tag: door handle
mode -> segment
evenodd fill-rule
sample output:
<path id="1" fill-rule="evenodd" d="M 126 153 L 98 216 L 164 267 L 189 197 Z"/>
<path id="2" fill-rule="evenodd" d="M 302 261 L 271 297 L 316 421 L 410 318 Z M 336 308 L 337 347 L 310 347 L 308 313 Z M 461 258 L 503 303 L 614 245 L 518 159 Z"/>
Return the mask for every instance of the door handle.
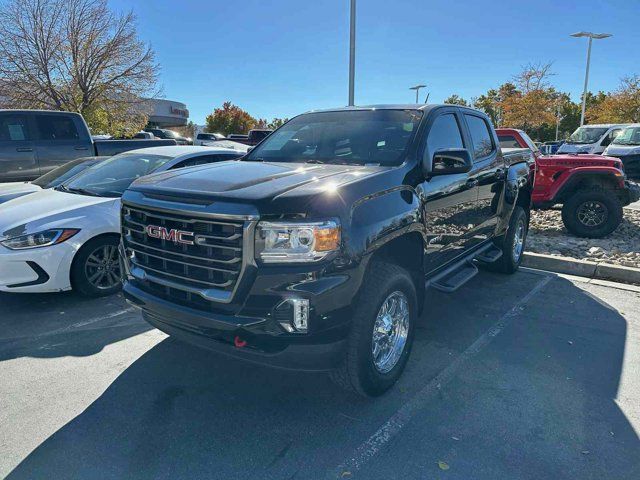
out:
<path id="1" fill-rule="evenodd" d="M 74 149 L 77 150 L 88 150 L 88 147 L 86 146 L 75 146 Z"/>
<path id="2" fill-rule="evenodd" d="M 16 150 L 18 152 L 32 152 L 33 150 L 33 148 L 29 147 L 17 147 Z"/>
<path id="3" fill-rule="evenodd" d="M 466 185 L 467 188 L 472 188 L 478 186 L 478 182 L 479 183 L 477 178 L 471 178 L 467 180 L 465 185 Z"/>

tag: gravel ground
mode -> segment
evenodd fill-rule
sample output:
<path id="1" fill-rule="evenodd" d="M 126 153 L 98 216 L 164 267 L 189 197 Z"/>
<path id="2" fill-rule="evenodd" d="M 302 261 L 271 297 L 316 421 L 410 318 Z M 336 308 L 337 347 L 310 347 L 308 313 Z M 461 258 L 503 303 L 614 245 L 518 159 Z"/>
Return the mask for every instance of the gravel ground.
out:
<path id="1" fill-rule="evenodd" d="M 576 259 L 610 263 L 624 266 L 640 268 L 640 210 L 625 208 L 623 221 L 616 231 L 604 238 L 598 239 L 579 238 L 568 233 L 562 222 L 560 211 L 553 210 L 533 211 L 529 235 L 527 242 L 528 250 L 532 252 L 546 254 L 576 258 Z"/>

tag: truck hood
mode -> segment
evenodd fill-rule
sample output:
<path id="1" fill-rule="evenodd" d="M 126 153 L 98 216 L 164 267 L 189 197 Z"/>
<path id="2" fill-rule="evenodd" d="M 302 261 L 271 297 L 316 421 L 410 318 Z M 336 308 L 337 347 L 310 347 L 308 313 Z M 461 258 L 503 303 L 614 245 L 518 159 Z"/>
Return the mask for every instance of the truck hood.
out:
<path id="1" fill-rule="evenodd" d="M 0 204 L 12 199 L 21 196 L 31 193 L 36 192 L 41 190 L 41 187 L 38 186 L 29 182 L 14 182 L 12 183 L 0 183 Z"/>
<path id="2" fill-rule="evenodd" d="M 390 169 L 394 167 L 323 164 L 255 162 L 244 161 L 230 161 L 206 166 L 163 172 L 143 177 L 132 184 L 130 189 L 144 193 L 160 193 L 164 195 L 208 199 L 212 200 L 225 199 L 246 202 L 281 199 L 311 195 L 328 191 L 334 191 L 348 184 Z"/>
<path id="3" fill-rule="evenodd" d="M 604 153 L 606 155 L 617 156 L 636 155 L 640 154 L 640 146 L 636 145 L 614 145 L 612 144 L 607 147 Z"/>
<path id="4" fill-rule="evenodd" d="M 577 144 L 565 143 L 561 145 L 557 152 L 558 154 L 565 153 L 591 153 L 593 149 L 597 146 L 597 142 L 589 144 Z"/>
<path id="5" fill-rule="evenodd" d="M 73 228 L 76 220 L 80 218 L 91 216 L 95 219 L 104 214 L 103 209 L 115 209 L 116 214 L 118 208 L 114 205 L 119 204 L 120 199 L 88 196 L 62 192 L 52 189 L 43 189 L 43 190 L 11 200 L 0 205 L 0 238 L 10 237 L 27 233 L 33 233 L 45 229 L 59 227 Z"/>

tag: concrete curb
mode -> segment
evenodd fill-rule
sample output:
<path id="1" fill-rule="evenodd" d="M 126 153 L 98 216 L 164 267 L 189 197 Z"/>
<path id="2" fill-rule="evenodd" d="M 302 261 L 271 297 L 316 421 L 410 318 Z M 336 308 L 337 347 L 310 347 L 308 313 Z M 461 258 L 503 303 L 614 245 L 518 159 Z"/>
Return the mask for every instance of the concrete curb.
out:
<path id="1" fill-rule="evenodd" d="M 555 256 L 537 253 L 525 252 L 522 262 L 523 266 L 531 268 L 596 279 L 610 280 L 625 283 L 640 284 L 640 268 L 635 268 L 615 265 L 602 262 L 598 263 L 594 262 L 574 259 L 569 257 Z"/>

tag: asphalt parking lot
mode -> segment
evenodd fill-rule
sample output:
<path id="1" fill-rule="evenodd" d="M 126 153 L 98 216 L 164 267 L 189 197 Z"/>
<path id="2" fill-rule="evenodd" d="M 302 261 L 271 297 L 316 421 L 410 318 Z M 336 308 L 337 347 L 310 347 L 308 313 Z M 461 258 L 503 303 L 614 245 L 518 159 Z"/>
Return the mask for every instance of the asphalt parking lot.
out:
<path id="1" fill-rule="evenodd" d="M 240 363 L 182 344 L 149 327 L 120 297 L 85 301 L 71 293 L 48 295 L 0 295 L 0 476 L 11 478 L 218 478 L 315 479 L 348 478 L 469 479 L 524 478 L 639 479 L 640 467 L 640 288 L 587 283 L 539 272 L 522 271 L 511 278 L 483 272 L 453 295 L 429 292 L 408 369 L 395 389 L 379 399 L 365 400 L 343 393 L 324 376 L 277 371 Z"/>

